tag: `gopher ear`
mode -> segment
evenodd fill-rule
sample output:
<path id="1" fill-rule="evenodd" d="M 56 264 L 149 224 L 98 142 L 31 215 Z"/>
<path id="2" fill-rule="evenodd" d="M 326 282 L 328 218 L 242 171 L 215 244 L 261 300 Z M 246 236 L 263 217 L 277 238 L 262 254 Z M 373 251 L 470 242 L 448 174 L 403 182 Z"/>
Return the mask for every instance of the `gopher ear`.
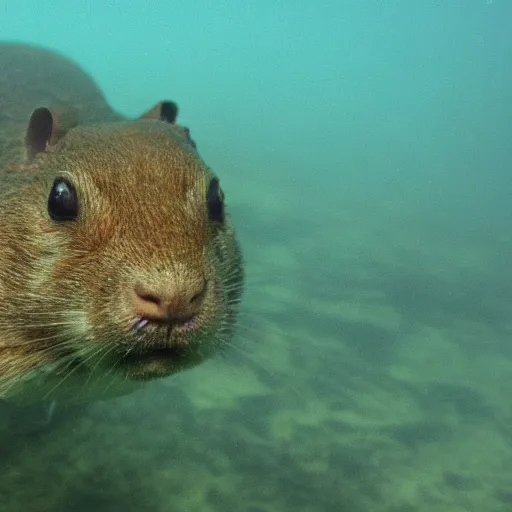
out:
<path id="1" fill-rule="evenodd" d="M 25 141 L 29 159 L 33 158 L 39 153 L 45 151 L 52 136 L 54 121 L 51 111 L 48 108 L 43 107 L 35 109 L 30 118 L 26 134 Z"/>
<path id="2" fill-rule="evenodd" d="M 176 120 L 178 113 L 178 107 L 176 103 L 172 101 L 162 101 L 156 105 L 140 117 L 142 119 L 156 119 L 166 121 L 167 123 L 174 124 Z"/>
<path id="3" fill-rule="evenodd" d="M 77 113 L 73 108 L 66 106 L 59 105 L 51 108 L 41 107 L 34 110 L 30 118 L 25 140 L 29 160 L 33 158 L 40 152 L 44 152 L 49 145 L 53 145 L 61 138 L 72 128 L 78 124 Z"/>

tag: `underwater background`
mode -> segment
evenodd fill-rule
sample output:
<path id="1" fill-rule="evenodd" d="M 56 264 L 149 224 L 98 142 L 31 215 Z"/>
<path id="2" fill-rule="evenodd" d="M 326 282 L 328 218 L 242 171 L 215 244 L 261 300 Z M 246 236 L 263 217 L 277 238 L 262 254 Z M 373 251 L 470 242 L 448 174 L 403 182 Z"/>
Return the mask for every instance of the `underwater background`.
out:
<path id="1" fill-rule="evenodd" d="M 110 1 L 83 2 L 7 0 L 0 3 L 0 40 L 37 43 L 74 59 L 94 77 L 115 109 L 134 117 L 162 98 L 179 102 L 181 123 L 190 127 L 203 157 L 219 176 L 244 249 L 248 282 L 237 340 L 229 355 L 121 398 L 57 416 L 48 428 L 27 434 L 19 421 L 2 418 L 0 433 L 0 511 L 120 511 L 499 512 L 512 511 L 512 57 L 512 3 L 508 0 L 391 0 L 214 2 Z"/>

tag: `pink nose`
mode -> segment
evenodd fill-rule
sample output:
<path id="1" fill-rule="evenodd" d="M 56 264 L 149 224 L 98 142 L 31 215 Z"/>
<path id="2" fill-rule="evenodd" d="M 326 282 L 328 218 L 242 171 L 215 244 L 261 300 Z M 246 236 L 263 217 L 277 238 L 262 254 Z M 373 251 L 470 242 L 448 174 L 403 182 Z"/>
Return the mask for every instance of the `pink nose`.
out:
<path id="1" fill-rule="evenodd" d="M 198 287 L 196 284 L 180 290 L 175 290 L 162 287 L 152 287 L 140 282 L 135 285 L 133 295 L 134 312 L 136 316 L 152 320 L 174 322 L 186 321 L 200 312 L 206 292 L 207 284 L 205 280 Z"/>

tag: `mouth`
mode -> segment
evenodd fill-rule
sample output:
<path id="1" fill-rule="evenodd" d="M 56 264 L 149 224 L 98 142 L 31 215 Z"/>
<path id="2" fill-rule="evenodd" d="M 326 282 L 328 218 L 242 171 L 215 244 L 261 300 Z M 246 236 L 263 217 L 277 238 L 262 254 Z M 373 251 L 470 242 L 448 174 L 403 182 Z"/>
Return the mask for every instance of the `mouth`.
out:
<path id="1" fill-rule="evenodd" d="M 190 317 L 183 319 L 174 319 L 171 317 L 164 319 L 154 319 L 147 317 L 141 317 L 137 316 L 131 327 L 132 330 L 139 333 L 165 327 L 167 328 L 170 337 L 173 331 L 182 333 L 191 331 L 197 328 L 198 323 L 196 317 Z"/>
<path id="2" fill-rule="evenodd" d="M 138 316 L 132 326 L 132 332 L 137 336 L 139 343 L 134 343 L 134 348 L 122 357 L 118 364 L 125 371 L 128 378 L 135 380 L 150 380 L 170 375 L 198 365 L 208 357 L 208 350 L 205 344 L 193 339 L 190 334 L 198 328 L 198 322 L 194 318 L 186 319 L 178 322 L 158 321 Z"/>
<path id="3" fill-rule="evenodd" d="M 197 366 L 207 358 L 206 354 L 196 348 L 193 350 L 189 349 L 184 351 L 178 347 L 164 348 L 151 349 L 140 353 L 131 353 L 125 356 L 119 363 L 128 378 L 132 380 L 143 381 L 152 380 L 172 375 L 193 367 Z"/>

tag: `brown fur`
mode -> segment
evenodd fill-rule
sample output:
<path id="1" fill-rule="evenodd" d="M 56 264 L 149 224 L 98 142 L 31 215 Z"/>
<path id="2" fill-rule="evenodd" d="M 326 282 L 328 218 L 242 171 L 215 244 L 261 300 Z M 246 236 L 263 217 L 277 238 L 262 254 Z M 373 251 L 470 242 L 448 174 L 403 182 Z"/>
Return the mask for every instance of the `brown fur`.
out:
<path id="1" fill-rule="evenodd" d="M 185 128 L 162 119 L 158 105 L 138 120 L 124 120 L 110 109 L 89 77 L 67 60 L 52 53 L 22 45 L 0 45 L 0 64 L 4 77 L 17 77 L 17 88 L 11 83 L 0 84 L 0 104 L 9 107 L 0 118 L 0 148 L 6 149 L 0 158 L 2 189 L 0 196 L 0 396 L 23 400 L 37 400 L 62 396 L 71 399 L 97 397 L 109 387 L 109 393 L 122 393 L 138 381 L 161 377 L 199 363 L 230 342 L 243 283 L 241 256 L 229 215 L 222 224 L 209 219 L 206 197 L 209 184 L 214 175 L 200 157 Z M 188 293 L 206 284 L 200 308 L 190 324 L 180 324 L 177 328 L 153 324 L 140 333 L 134 331 L 134 287 L 140 282 L 158 291 L 176 290 L 175 307 L 180 312 Z M 56 222 L 48 216 L 48 196 L 55 177 L 65 177 L 76 187 L 80 212 L 74 221 Z M 25 135 L 30 112 L 43 104 L 50 108 L 54 123 L 47 149 L 28 159 L 32 137 Z M 34 66 L 39 70 L 38 94 L 33 91 Z M 42 130 L 37 126 L 31 130 L 38 136 Z M 4 89 L 15 90 L 5 99 Z"/>

